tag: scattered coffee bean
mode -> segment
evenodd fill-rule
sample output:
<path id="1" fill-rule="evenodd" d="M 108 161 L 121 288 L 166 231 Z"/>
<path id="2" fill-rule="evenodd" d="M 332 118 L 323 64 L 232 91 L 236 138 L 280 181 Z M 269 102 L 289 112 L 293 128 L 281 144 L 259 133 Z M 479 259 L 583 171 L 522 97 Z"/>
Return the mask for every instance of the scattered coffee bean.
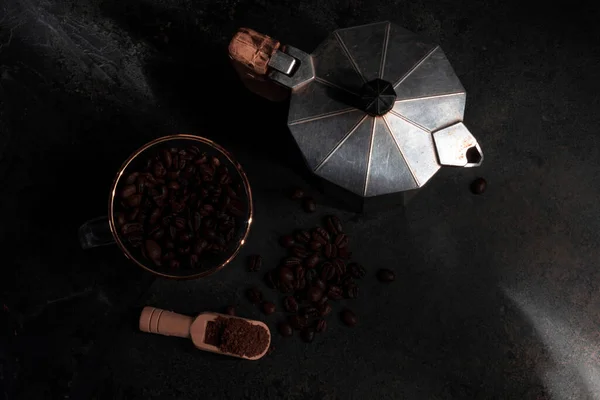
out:
<path id="1" fill-rule="evenodd" d="M 327 326 L 327 322 L 323 319 L 319 319 L 316 323 L 315 327 L 315 331 L 319 333 L 323 332 L 326 330 Z"/>
<path id="2" fill-rule="evenodd" d="M 327 287 L 326 282 L 320 279 L 318 279 L 314 281 L 313 286 L 316 287 L 322 291 L 326 291 L 325 290 Z"/>
<path id="3" fill-rule="evenodd" d="M 162 250 L 160 246 L 153 240 L 146 240 L 145 244 L 145 248 L 147 257 L 155 263 L 155 264 L 160 265 L 160 259 Z"/>
<path id="4" fill-rule="evenodd" d="M 247 290 L 246 294 L 249 301 L 254 304 L 259 304 L 262 300 L 262 295 L 261 291 L 257 288 L 251 288 Z"/>
<path id="5" fill-rule="evenodd" d="M 261 307 L 263 312 L 265 315 L 269 315 L 273 314 L 276 310 L 276 307 L 274 303 L 270 302 L 263 302 Z"/>
<path id="6" fill-rule="evenodd" d="M 324 303 L 324 304 L 320 306 L 319 310 L 319 314 L 322 316 L 326 316 L 330 314 L 332 310 L 332 306 L 328 303 Z"/>
<path id="7" fill-rule="evenodd" d="M 332 263 L 328 262 L 326 262 L 322 264 L 321 275 L 321 279 L 325 282 L 331 281 L 331 280 L 335 278 L 336 274 L 336 272 L 335 268 Z"/>
<path id="8" fill-rule="evenodd" d="M 348 272 L 349 270 L 350 275 L 357 279 L 362 279 L 365 275 L 366 273 L 365 268 L 360 265 L 356 263 L 352 263 L 347 266 Z"/>
<path id="9" fill-rule="evenodd" d="M 309 251 L 303 247 L 298 245 L 295 245 L 291 247 L 291 253 L 296 257 L 304 259 L 310 255 Z"/>
<path id="10" fill-rule="evenodd" d="M 316 268 L 319 262 L 319 258 L 318 254 L 312 254 L 304 260 L 304 266 L 308 269 L 312 269 Z"/>
<path id="11" fill-rule="evenodd" d="M 319 316 L 319 310 L 315 307 L 310 306 L 312 307 L 306 307 L 300 310 L 299 315 L 307 319 L 313 318 Z"/>
<path id="12" fill-rule="evenodd" d="M 304 192 L 303 190 L 299 188 L 295 188 L 290 191 L 290 198 L 294 200 L 298 200 L 303 198 L 304 196 Z"/>
<path id="13" fill-rule="evenodd" d="M 341 222 L 337 216 L 330 216 L 326 217 L 325 222 L 327 229 L 330 233 L 330 234 L 335 235 L 342 233 L 343 231 L 342 227 Z"/>
<path id="14" fill-rule="evenodd" d="M 337 246 L 336 246 L 333 244 L 329 243 L 324 246 L 324 250 L 323 253 L 326 258 L 331 259 L 336 257 L 337 255 Z"/>
<path id="15" fill-rule="evenodd" d="M 475 194 L 479 195 L 484 193 L 487 187 L 487 183 L 485 179 L 480 177 L 481 178 L 477 178 L 471 183 L 470 188 L 472 193 Z"/>
<path id="16" fill-rule="evenodd" d="M 389 269 L 380 269 L 377 274 L 377 278 L 382 282 L 391 282 L 395 280 L 395 272 Z"/>
<path id="17" fill-rule="evenodd" d="M 279 270 L 279 278 L 280 282 L 290 282 L 294 280 L 294 274 L 293 270 L 289 267 L 285 266 L 281 266 Z"/>
<path id="18" fill-rule="evenodd" d="M 305 211 L 311 213 L 315 211 L 316 211 L 316 203 L 314 199 L 310 197 L 306 197 L 303 201 L 303 207 Z"/>
<path id="19" fill-rule="evenodd" d="M 343 248 L 347 246 L 348 244 L 348 238 L 345 234 L 341 233 L 342 234 L 338 234 L 335 238 L 334 243 L 338 248 Z"/>
<path id="20" fill-rule="evenodd" d="M 225 312 L 226 314 L 234 316 L 236 315 L 235 308 L 236 307 L 229 305 L 231 306 L 226 307 Z"/>
<path id="21" fill-rule="evenodd" d="M 355 314 L 350 310 L 347 309 L 341 312 L 341 318 L 344 324 L 350 327 L 354 327 L 357 323 L 357 318 Z"/>
<path id="22" fill-rule="evenodd" d="M 331 286 L 330 286 L 327 293 L 327 297 L 330 299 L 335 300 L 339 300 L 343 297 L 343 293 L 342 289 L 339 286 L 333 285 Z"/>
<path id="23" fill-rule="evenodd" d="M 315 270 L 317 269 L 307 269 L 305 276 L 306 281 L 310 284 L 310 283 L 314 282 L 317 277 L 318 277 L 318 272 Z"/>
<path id="24" fill-rule="evenodd" d="M 307 326 L 309 320 L 305 317 L 300 315 L 293 315 L 288 318 L 289 323 L 294 329 L 299 330 Z"/>
<path id="25" fill-rule="evenodd" d="M 254 272 L 255 272 L 259 271 L 262 265 L 262 258 L 259 254 L 255 254 L 248 257 L 248 267 L 249 271 Z"/>
<path id="26" fill-rule="evenodd" d="M 315 334 L 315 330 L 313 328 L 307 327 L 301 330 L 301 337 L 304 342 L 309 343 L 313 342 Z"/>
<path id="27" fill-rule="evenodd" d="M 300 258 L 296 257 L 289 257 L 285 259 L 284 259 L 282 263 L 282 265 L 289 267 L 295 267 L 302 264 L 302 260 Z"/>
<path id="28" fill-rule="evenodd" d="M 310 249 L 314 251 L 319 251 L 323 245 L 322 244 L 321 242 L 315 241 L 311 241 L 309 245 Z"/>
<path id="29" fill-rule="evenodd" d="M 280 243 L 282 247 L 287 248 L 288 248 L 295 244 L 294 237 L 290 235 L 285 235 L 280 238 Z"/>
<path id="30" fill-rule="evenodd" d="M 317 303 L 323 296 L 323 290 L 319 287 L 315 286 L 311 286 L 308 290 L 307 294 L 307 298 L 310 302 L 315 303 Z"/>
<path id="31" fill-rule="evenodd" d="M 284 299 L 284 307 L 288 312 L 295 313 L 297 312 L 299 307 L 298 304 L 297 300 L 292 296 L 286 296 Z"/>
<path id="32" fill-rule="evenodd" d="M 293 330 L 291 325 L 287 322 L 280 322 L 278 325 L 278 330 L 281 335 L 285 337 L 289 337 L 293 335 Z"/>
<path id="33" fill-rule="evenodd" d="M 276 281 L 274 280 L 272 271 L 269 271 L 265 273 L 264 278 L 265 282 L 269 288 L 274 289 L 276 288 Z"/>
<path id="34" fill-rule="evenodd" d="M 307 244 L 309 243 L 311 239 L 311 235 L 309 232 L 305 231 L 298 231 L 297 233 L 296 231 L 295 237 L 296 241 L 300 243 Z"/>
<path id="35" fill-rule="evenodd" d="M 350 299 L 354 299 L 358 298 L 359 294 L 359 288 L 356 284 L 346 285 L 346 297 Z"/>

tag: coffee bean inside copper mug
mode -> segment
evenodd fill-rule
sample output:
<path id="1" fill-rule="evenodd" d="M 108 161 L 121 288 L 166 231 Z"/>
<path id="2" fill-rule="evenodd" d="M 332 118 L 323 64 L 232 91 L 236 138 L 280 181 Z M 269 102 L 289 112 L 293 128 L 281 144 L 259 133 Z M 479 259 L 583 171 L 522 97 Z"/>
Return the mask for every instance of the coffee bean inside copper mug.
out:
<path id="1" fill-rule="evenodd" d="M 232 247 L 237 232 L 244 221 L 239 220 L 246 210 L 245 203 L 242 199 L 244 188 L 232 175 L 221 158 L 209 155 L 193 145 L 183 145 L 150 149 L 139 156 L 139 160 L 134 161 L 116 191 L 115 208 L 115 222 L 124 244 L 133 254 L 142 258 L 152 266 L 165 270 L 185 268 L 196 269 L 215 266 L 206 261 L 217 259 Z M 253 263 L 253 269 L 258 269 L 259 261 Z"/>

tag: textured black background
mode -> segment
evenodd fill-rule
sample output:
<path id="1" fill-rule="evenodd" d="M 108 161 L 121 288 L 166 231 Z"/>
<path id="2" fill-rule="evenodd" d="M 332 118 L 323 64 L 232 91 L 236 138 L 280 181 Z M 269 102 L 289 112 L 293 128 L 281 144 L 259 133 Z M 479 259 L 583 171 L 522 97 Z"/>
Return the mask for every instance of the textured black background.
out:
<path id="1" fill-rule="evenodd" d="M 296 1 L 232 0 L 185 1 L 3 0 L 0 4 L 0 223 L 2 328 L 0 398 L 13 399 L 285 398 L 296 399 L 443 399 L 452 398 L 575 399 L 596 398 L 600 392 L 598 232 L 600 85 L 598 11 L 578 2 L 534 7 L 521 2 L 487 1 L 300 0 Z M 403 209 L 364 215 L 339 212 L 351 236 L 356 258 L 370 269 L 360 299 L 351 304 L 360 317 L 360 325 L 351 331 L 332 321 L 329 332 L 307 347 L 298 340 L 274 340 L 275 352 L 258 363 L 243 362 L 196 351 L 188 341 L 139 333 L 135 325 L 140 306 L 148 304 L 190 314 L 238 302 L 241 315 L 261 318 L 242 297 L 243 289 L 260 278 L 243 270 L 246 255 L 260 252 L 270 267 L 284 254 L 276 244 L 277 236 L 298 226 L 313 224 L 332 210 L 322 206 L 315 215 L 306 215 L 281 192 L 292 184 L 308 187 L 301 159 L 285 127 L 286 104 L 270 104 L 245 91 L 227 62 L 226 45 L 238 26 L 249 26 L 309 52 L 333 29 L 387 19 L 440 43 L 468 92 L 465 121 L 481 143 L 487 160 L 479 170 L 443 170 Z M 185 282 L 156 280 L 126 261 L 116 247 L 80 251 L 75 233 L 80 223 L 105 212 L 108 187 L 118 166 L 135 149 L 154 137 L 183 131 L 211 137 L 231 150 L 246 168 L 255 193 L 256 219 L 246 248 L 229 267 L 208 279 Z M 376 283 L 372 273 L 383 266 L 396 269 L 398 280 L 387 287 Z M 489 191 L 478 198 L 468 192 L 469 182 L 479 174 L 489 179 Z M 273 327 L 278 315 L 267 318 Z"/>

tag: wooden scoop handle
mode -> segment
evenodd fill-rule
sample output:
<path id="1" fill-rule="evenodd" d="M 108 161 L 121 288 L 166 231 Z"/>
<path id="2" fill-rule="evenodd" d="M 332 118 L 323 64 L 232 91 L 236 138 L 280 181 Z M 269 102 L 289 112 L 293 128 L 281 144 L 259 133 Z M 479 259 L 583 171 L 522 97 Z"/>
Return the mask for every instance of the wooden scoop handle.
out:
<path id="1" fill-rule="evenodd" d="M 139 329 L 144 332 L 159 334 L 167 336 L 175 336 L 185 338 L 190 338 L 190 328 L 195 318 L 157 308 L 151 307 L 144 307 L 140 316 L 139 323 Z"/>

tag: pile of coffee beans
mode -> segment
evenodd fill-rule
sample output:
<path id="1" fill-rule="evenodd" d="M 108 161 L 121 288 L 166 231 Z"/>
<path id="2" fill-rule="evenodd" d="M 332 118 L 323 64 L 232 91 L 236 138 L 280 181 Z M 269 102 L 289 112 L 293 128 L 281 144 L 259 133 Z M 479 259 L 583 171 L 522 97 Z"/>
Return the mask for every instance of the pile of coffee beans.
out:
<path id="1" fill-rule="evenodd" d="M 349 240 L 338 217 L 332 215 L 325 218 L 323 226 L 317 226 L 309 230 L 299 230 L 280 238 L 279 242 L 288 252 L 288 256 L 282 260 L 279 266 L 265 273 L 265 280 L 268 286 L 285 295 L 282 302 L 283 308 L 287 314 L 287 318 L 278 324 L 278 331 L 283 336 L 292 336 L 294 330 L 298 330 L 303 341 L 309 343 L 313 341 L 316 333 L 324 332 L 327 328 L 327 318 L 332 312 L 332 302 L 344 299 L 357 299 L 360 295 L 358 281 L 366 275 L 365 268 L 357 263 L 350 262 Z M 345 309 L 340 316 L 345 325 L 352 327 L 357 324 L 357 317 L 351 310 Z M 253 287 L 248 294 L 249 300 L 260 301 Z"/>
<path id="2" fill-rule="evenodd" d="M 227 256 L 247 213 L 247 201 L 244 188 L 236 171 L 231 172 L 220 157 L 200 151 L 198 147 L 193 146 L 161 148 L 154 151 L 137 166 L 133 166 L 121 180 L 115 199 L 115 222 L 125 245 L 155 266 L 169 269 L 214 267 L 214 262 Z"/>

